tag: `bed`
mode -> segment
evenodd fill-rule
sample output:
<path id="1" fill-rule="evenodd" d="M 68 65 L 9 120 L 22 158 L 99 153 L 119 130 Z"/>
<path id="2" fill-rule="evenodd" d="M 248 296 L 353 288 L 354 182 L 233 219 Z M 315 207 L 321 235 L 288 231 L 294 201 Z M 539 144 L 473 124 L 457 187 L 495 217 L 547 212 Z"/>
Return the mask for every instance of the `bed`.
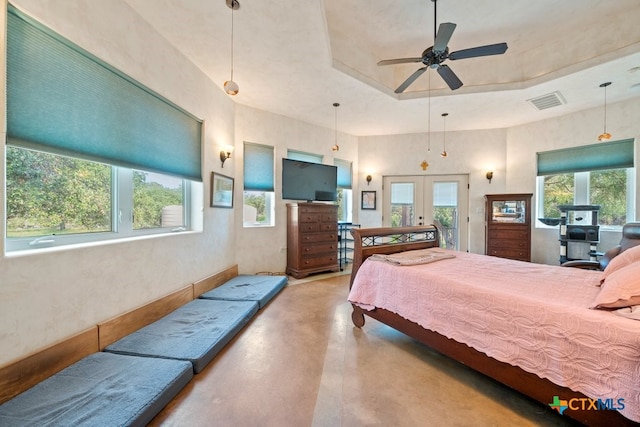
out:
<path id="1" fill-rule="evenodd" d="M 366 315 L 390 326 L 474 369 L 572 418 L 589 425 L 636 425 L 640 418 L 640 322 L 618 315 L 622 308 L 603 310 L 590 308 L 600 296 L 602 272 L 535 264 L 438 248 L 439 236 L 435 226 L 418 227 L 354 229 L 354 258 L 349 299 L 353 307 L 352 320 L 357 327 L 363 327 Z"/>

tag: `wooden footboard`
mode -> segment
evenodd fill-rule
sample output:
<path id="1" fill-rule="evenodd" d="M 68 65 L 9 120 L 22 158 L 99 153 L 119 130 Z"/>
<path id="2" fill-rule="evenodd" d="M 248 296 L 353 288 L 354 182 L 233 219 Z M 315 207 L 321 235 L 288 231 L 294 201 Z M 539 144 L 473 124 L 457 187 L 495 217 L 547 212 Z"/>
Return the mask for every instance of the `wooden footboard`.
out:
<path id="1" fill-rule="evenodd" d="M 563 399 L 588 399 L 583 395 L 514 366 L 494 359 L 466 345 L 424 328 L 390 311 L 380 308 L 369 311 L 353 305 L 352 321 L 356 327 L 364 327 L 366 315 L 390 326 L 399 331 L 471 368 L 496 380 L 546 405 L 553 401 L 554 396 L 559 396 Z M 355 239 L 354 250 L 354 263 L 352 269 L 351 284 L 365 259 L 375 253 L 391 254 L 408 250 L 438 246 L 437 230 L 431 226 L 425 227 L 354 229 L 352 233 Z M 563 414 L 585 424 L 598 426 L 607 425 L 613 426 L 638 425 L 614 410 L 580 410 L 574 411 L 567 409 Z"/>

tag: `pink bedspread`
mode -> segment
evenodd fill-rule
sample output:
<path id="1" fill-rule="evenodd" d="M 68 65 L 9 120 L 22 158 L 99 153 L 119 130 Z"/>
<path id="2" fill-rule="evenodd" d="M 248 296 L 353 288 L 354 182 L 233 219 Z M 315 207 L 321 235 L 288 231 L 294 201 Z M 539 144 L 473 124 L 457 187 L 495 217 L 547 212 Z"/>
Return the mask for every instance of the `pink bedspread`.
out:
<path id="1" fill-rule="evenodd" d="M 640 321 L 623 318 L 606 311 L 588 309 L 599 290 L 600 272 L 529 263 L 455 251 L 455 258 L 441 260 L 430 264 L 398 267 L 385 262 L 366 260 L 359 270 L 349 296 L 349 301 L 369 310 L 375 307 L 385 308 L 428 329 L 467 345 L 496 359 L 516 366 L 594 399 L 624 399 L 623 415 L 635 421 L 640 421 Z"/>

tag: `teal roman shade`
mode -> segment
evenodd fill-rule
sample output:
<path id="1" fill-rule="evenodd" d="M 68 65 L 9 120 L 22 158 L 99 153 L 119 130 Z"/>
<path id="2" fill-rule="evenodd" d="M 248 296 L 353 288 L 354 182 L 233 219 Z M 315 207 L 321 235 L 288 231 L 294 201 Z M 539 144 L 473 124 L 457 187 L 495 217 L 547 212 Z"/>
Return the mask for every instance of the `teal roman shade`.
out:
<path id="1" fill-rule="evenodd" d="M 274 191 L 274 147 L 246 142 L 244 144 L 244 191 Z"/>
<path id="2" fill-rule="evenodd" d="M 323 160 L 323 156 L 315 154 L 292 150 L 287 150 L 287 159 L 302 161 L 322 164 Z"/>
<path id="3" fill-rule="evenodd" d="M 334 164 L 337 168 L 337 184 L 338 188 L 348 189 L 352 189 L 352 162 L 344 160 L 338 159 L 334 159 Z"/>
<path id="4" fill-rule="evenodd" d="M 578 172 L 627 168 L 634 167 L 634 138 L 616 141 L 562 149 L 537 153 L 537 175 L 539 176 Z"/>
<path id="5" fill-rule="evenodd" d="M 9 6 L 7 37 L 7 126 L 8 144 L 97 161 L 115 165 L 173 175 L 197 181 L 202 181 L 201 164 L 202 122 L 149 89 L 108 65 L 91 54 L 36 22 L 14 8 Z"/>

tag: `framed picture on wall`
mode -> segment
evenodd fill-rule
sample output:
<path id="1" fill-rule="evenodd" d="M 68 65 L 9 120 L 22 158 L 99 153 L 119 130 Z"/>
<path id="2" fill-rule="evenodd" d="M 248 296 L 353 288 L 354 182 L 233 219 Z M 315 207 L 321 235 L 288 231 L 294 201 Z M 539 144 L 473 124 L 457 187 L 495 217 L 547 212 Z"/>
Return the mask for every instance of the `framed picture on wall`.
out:
<path id="1" fill-rule="evenodd" d="M 376 191 L 362 191 L 361 194 L 361 209 L 366 210 L 375 210 L 376 208 Z"/>
<path id="2" fill-rule="evenodd" d="M 211 174 L 211 193 L 210 197 L 211 199 L 210 206 L 212 207 L 233 208 L 233 201 L 234 179 L 224 175 L 213 172 Z"/>

